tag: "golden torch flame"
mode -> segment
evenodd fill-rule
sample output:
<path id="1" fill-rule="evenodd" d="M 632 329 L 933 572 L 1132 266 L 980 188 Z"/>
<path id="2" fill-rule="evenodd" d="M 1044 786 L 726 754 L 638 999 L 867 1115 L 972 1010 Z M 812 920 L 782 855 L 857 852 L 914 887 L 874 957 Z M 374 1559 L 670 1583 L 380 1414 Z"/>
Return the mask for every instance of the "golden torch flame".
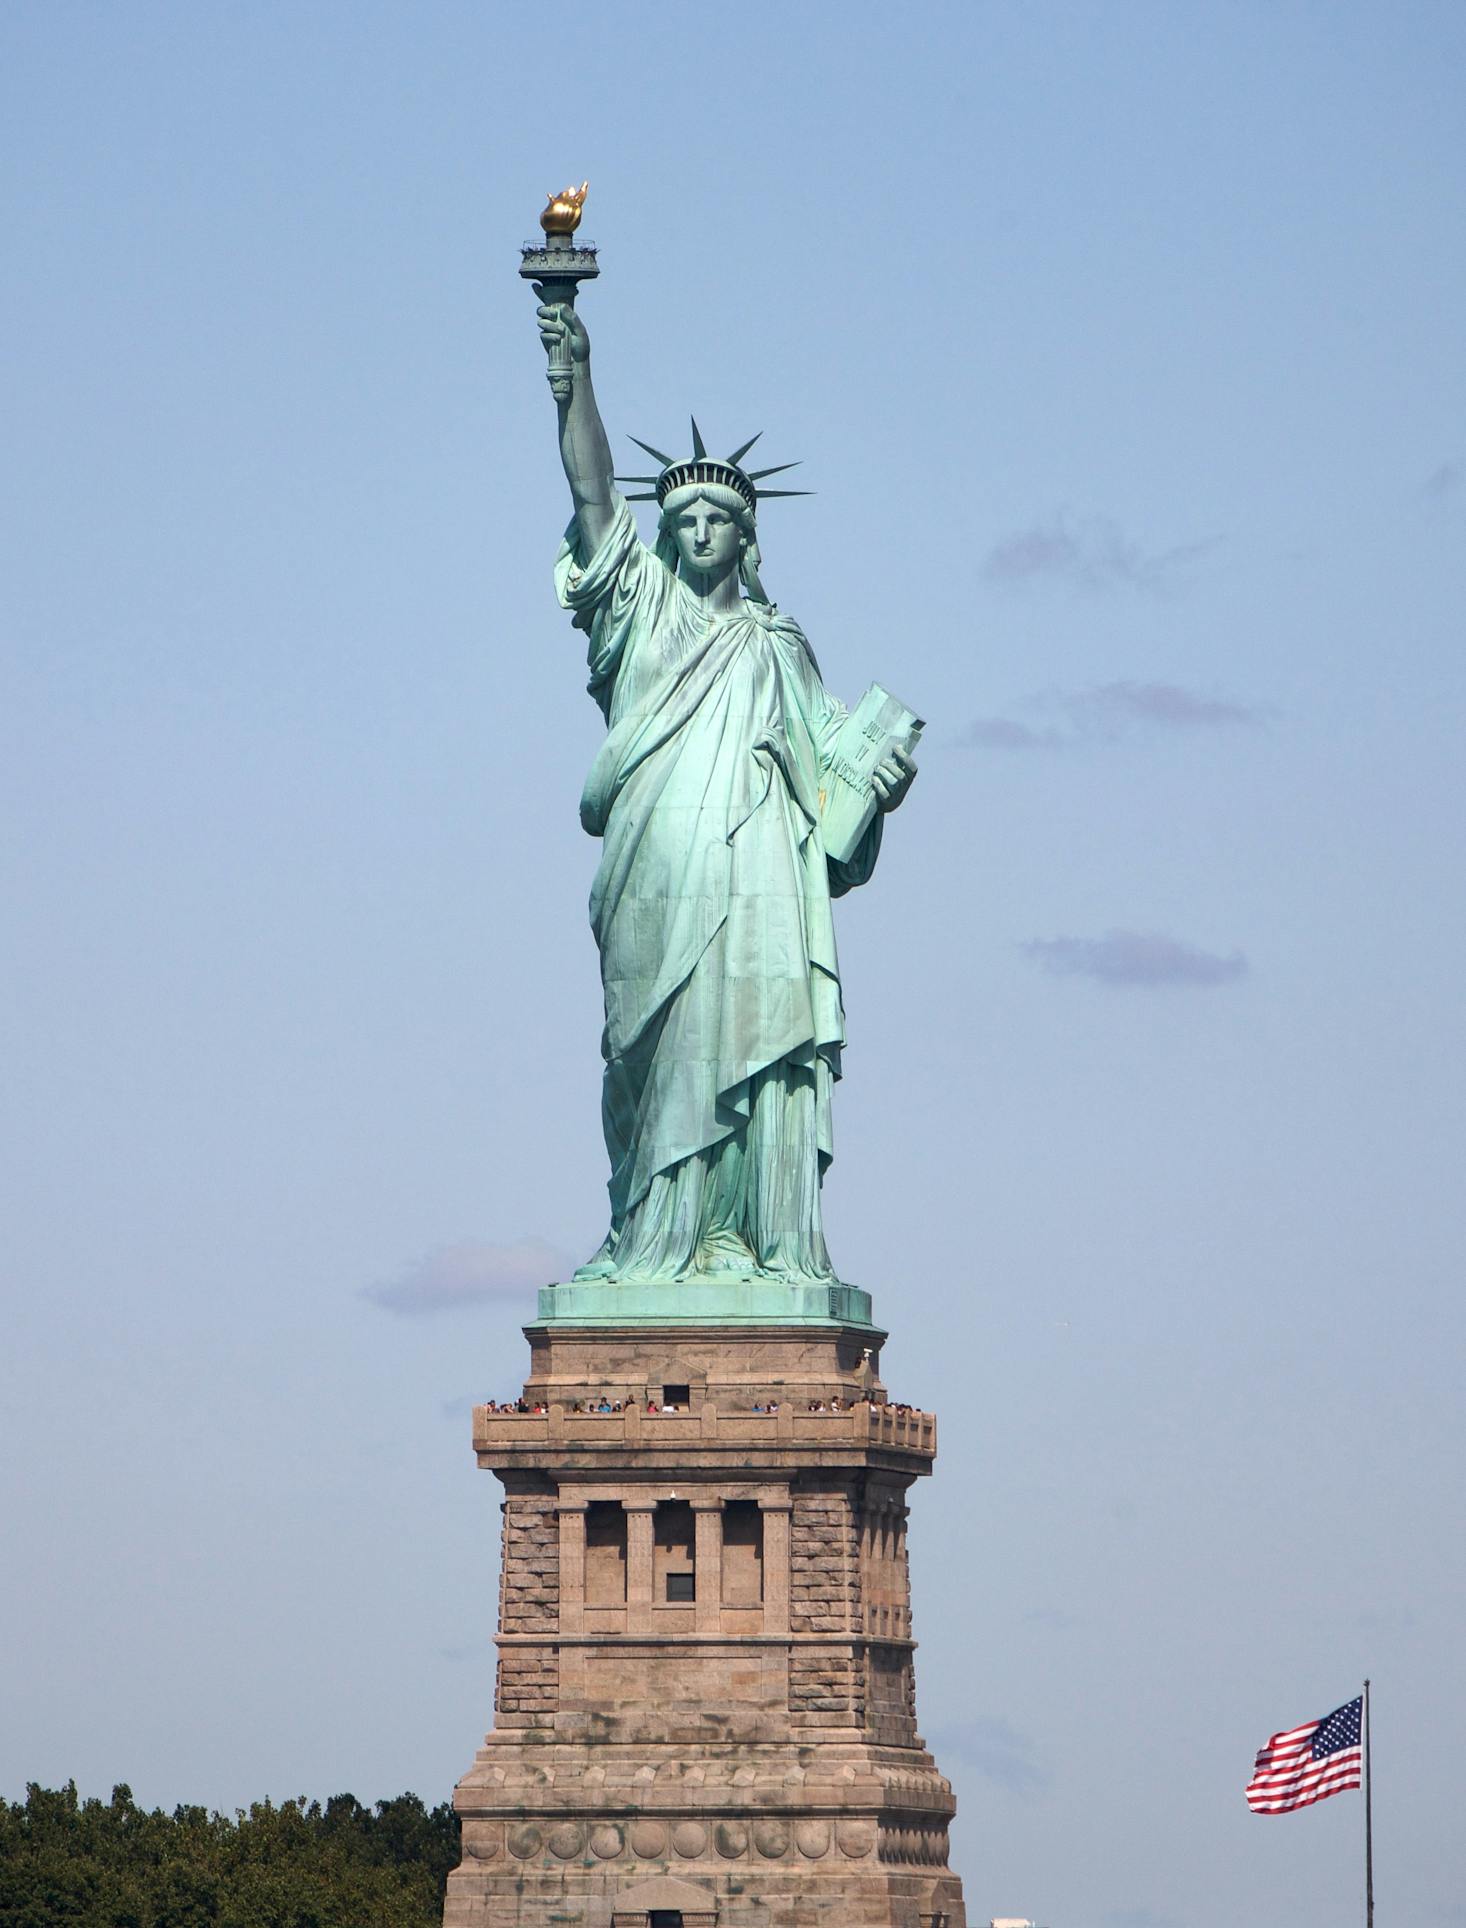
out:
<path id="1" fill-rule="evenodd" d="M 569 187 L 557 194 L 551 193 L 548 197 L 548 204 L 539 217 L 541 227 L 546 234 L 570 235 L 578 228 L 589 183 L 584 181 L 579 188 Z"/>

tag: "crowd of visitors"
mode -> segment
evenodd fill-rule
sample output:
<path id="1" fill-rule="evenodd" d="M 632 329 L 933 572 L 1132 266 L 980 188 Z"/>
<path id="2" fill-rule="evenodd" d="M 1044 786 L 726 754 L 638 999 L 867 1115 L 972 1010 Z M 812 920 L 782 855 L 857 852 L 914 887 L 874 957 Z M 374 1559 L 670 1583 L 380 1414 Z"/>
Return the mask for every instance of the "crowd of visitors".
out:
<path id="1" fill-rule="evenodd" d="M 810 1400 L 807 1409 L 810 1413 L 848 1413 L 863 1404 L 879 1404 L 887 1413 L 912 1414 L 921 1410 L 903 1402 L 877 1402 L 869 1391 L 863 1391 L 851 1398 L 842 1399 L 837 1393 L 828 1400 Z M 575 1400 L 565 1410 L 580 1415 L 620 1415 L 640 1401 L 612 1399 L 603 1394 L 600 1399 L 588 1401 Z M 492 1415 L 526 1414 L 545 1415 L 549 1409 L 544 1402 L 531 1403 L 522 1398 L 516 1400 L 486 1403 L 485 1410 Z M 652 1415 L 688 1412 L 688 1406 L 670 1402 L 660 1402 L 654 1397 L 648 1397 L 645 1412 Z M 766 1402 L 753 1402 L 751 1412 L 758 1415 L 777 1415 L 781 1409 L 779 1401 L 771 1399 Z"/>
<path id="2" fill-rule="evenodd" d="M 827 1400 L 810 1400 L 807 1410 L 812 1413 L 847 1413 L 862 1405 L 878 1405 L 886 1412 L 910 1414 L 920 1410 L 901 1402 L 877 1401 L 869 1391 L 863 1391 L 851 1398 L 842 1400 L 838 1393 Z M 753 1411 L 778 1411 L 777 1403 L 766 1407 L 754 1406 Z"/>
<path id="3" fill-rule="evenodd" d="M 576 1400 L 565 1408 L 572 1414 L 620 1415 L 637 1401 L 612 1400 L 603 1395 L 599 1400 L 586 1401 Z M 496 1402 L 491 1400 L 485 1403 L 485 1410 L 491 1415 L 524 1414 L 545 1414 L 550 1409 L 542 1402 L 530 1403 L 521 1398 L 513 1401 Z M 686 1412 L 690 1409 L 683 1405 L 649 1398 L 644 1409 L 649 1414 Z"/>

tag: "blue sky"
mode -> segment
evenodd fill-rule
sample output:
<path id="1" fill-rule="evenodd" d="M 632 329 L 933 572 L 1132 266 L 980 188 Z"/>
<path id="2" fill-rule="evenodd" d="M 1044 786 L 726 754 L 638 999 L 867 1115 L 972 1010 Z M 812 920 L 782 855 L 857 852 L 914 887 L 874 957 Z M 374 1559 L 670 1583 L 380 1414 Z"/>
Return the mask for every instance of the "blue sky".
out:
<path id="1" fill-rule="evenodd" d="M 612 438 L 761 443 L 817 494 L 764 512 L 765 579 L 847 699 L 880 677 L 929 718 L 918 780 L 869 887 L 839 907 L 849 1040 L 826 1213 L 840 1271 L 875 1292 L 892 1393 L 939 1410 L 943 1453 L 913 1513 L 920 1711 L 961 1803 L 955 1848 L 973 1918 L 1024 1912 L 1056 1928 L 1288 1928 L 1360 1906 L 1361 1812 L 1352 1795 L 1280 1822 L 1249 1816 L 1240 1793 L 1258 1744 L 1375 1682 L 1379 1893 L 1398 1920 L 1465 1922 L 1453 1787 L 1462 1704 L 1462 871 L 1466 473 L 1466 14 L 1448 4 L 796 6 L 691 11 L 442 4 L 22 4 L 0 13 L 5 511 L 0 521 L 5 1529 L 0 1791 L 67 1779 L 157 1803 L 450 1790 L 489 1718 L 498 1488 L 472 1466 L 466 1409 L 522 1377 L 529 1280 L 599 1239 L 598 977 L 583 906 L 595 855 L 575 808 L 600 725 L 548 569 L 567 508 L 519 248 L 547 191 L 585 174 L 604 272 L 583 300 Z"/>

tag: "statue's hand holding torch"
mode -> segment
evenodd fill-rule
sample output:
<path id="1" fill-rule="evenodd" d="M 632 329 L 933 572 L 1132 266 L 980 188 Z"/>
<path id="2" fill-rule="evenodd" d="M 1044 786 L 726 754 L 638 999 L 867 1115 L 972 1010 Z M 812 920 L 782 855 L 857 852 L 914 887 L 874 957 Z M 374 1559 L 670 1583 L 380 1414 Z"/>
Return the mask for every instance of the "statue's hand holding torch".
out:
<path id="1" fill-rule="evenodd" d="M 557 401 L 570 399 L 574 365 L 588 360 L 590 348 L 587 330 L 569 301 L 549 299 L 542 284 L 536 283 L 533 291 L 541 298 L 537 316 L 541 339 L 548 356 L 548 375 L 553 395 Z"/>
<path id="2" fill-rule="evenodd" d="M 549 361 L 547 373 L 556 402 L 568 403 L 572 392 L 575 362 L 584 363 L 589 353 L 589 339 L 573 308 L 579 283 L 598 274 L 595 246 L 576 243 L 573 238 L 579 224 L 588 184 L 550 195 L 539 220 L 545 237 L 543 245 L 531 243 L 522 248 L 521 277 L 530 281 L 539 300 L 538 320 Z"/>

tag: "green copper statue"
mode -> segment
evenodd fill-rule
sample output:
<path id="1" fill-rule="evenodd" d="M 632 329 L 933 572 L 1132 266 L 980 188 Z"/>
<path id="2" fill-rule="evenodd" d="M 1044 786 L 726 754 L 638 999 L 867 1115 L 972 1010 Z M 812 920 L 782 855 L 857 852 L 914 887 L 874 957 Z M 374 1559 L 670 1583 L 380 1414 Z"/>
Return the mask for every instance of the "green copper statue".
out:
<path id="1" fill-rule="evenodd" d="M 847 710 L 826 691 L 805 634 L 767 599 L 759 577 L 757 478 L 739 466 L 750 443 L 726 461 L 708 457 L 694 423 L 694 456 L 679 462 L 648 449 L 663 466 L 652 482 L 660 513 L 654 547 L 644 545 L 621 492 L 592 386 L 589 336 L 569 300 L 542 299 L 537 315 L 557 400 L 560 448 L 575 510 L 555 564 L 558 598 L 589 637 L 590 691 L 606 717 L 607 735 L 584 787 L 581 822 L 603 845 L 590 903 L 605 997 L 603 1124 L 611 1165 L 609 1234 L 576 1281 L 776 1280 L 810 1286 L 836 1282 L 821 1225 L 820 1183 L 831 1156 L 831 1092 L 845 1035 L 831 900 L 871 877 L 886 815 L 904 799 L 916 768 L 901 746 L 882 748 L 868 778 L 877 813 L 843 862 L 828 854 L 821 805 Z"/>

